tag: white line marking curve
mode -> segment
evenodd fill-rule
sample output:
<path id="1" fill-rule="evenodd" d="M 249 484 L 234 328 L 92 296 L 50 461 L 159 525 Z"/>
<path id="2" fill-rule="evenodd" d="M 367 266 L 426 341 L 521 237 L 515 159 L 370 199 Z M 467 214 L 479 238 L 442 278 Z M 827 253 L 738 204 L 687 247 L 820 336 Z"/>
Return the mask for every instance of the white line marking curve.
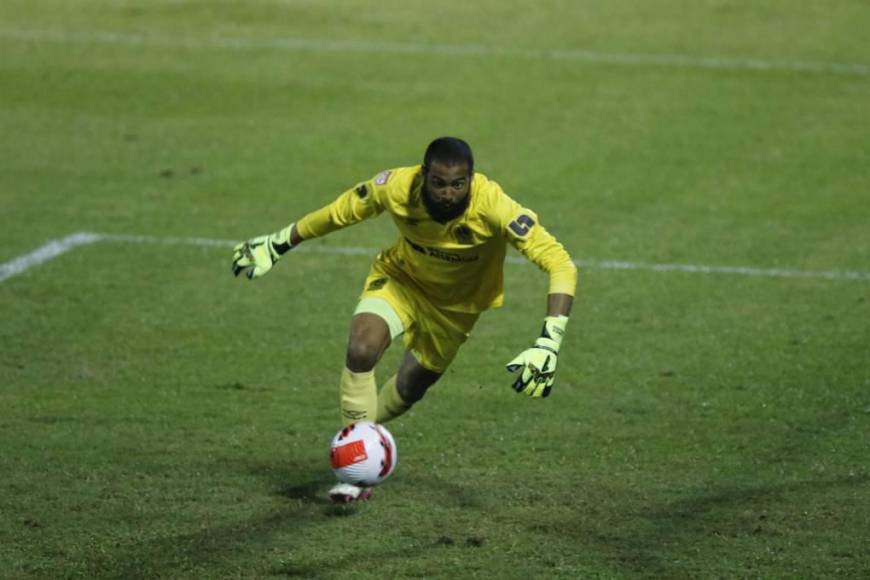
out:
<path id="1" fill-rule="evenodd" d="M 97 234 L 82 232 L 78 232 L 60 239 L 52 240 L 32 251 L 0 265 L 0 283 L 10 278 L 21 274 L 34 267 L 38 266 L 55 258 L 77 247 L 94 243 L 103 239 Z"/>
<path id="2" fill-rule="evenodd" d="M 790 61 L 778 61 L 753 58 L 711 57 L 661 53 L 613 53 L 582 49 L 559 48 L 547 49 L 519 48 L 465 44 L 455 45 L 386 41 L 309 39 L 288 37 L 258 38 L 234 37 L 185 38 L 97 31 L 17 30 L 0 29 L 0 38 L 9 41 L 106 44 L 126 46 L 188 49 L 273 50 L 322 52 L 405 54 L 426 54 L 452 56 L 498 57 L 638 66 L 654 66 L 678 68 L 772 71 L 870 76 L 870 65 L 861 63 Z"/>
<path id="3" fill-rule="evenodd" d="M 227 248 L 234 246 L 239 241 L 194 237 L 166 237 L 143 235 L 101 234 L 86 232 L 78 232 L 57 240 L 50 241 L 33 251 L 0 265 L 0 283 L 57 257 L 77 247 L 92 244 L 100 241 L 145 244 L 175 244 Z M 664 264 L 606 260 L 602 261 L 584 260 L 574 260 L 575 264 L 582 268 L 604 270 L 631 270 L 661 272 L 677 272 L 703 274 L 718 274 L 773 278 L 783 278 L 870 281 L 870 272 L 852 271 L 813 271 L 790 269 L 702 265 L 692 264 Z M 375 248 L 334 246 L 315 244 L 307 244 L 293 251 L 308 253 L 317 253 L 337 255 L 375 255 L 379 250 Z M 525 258 L 510 256 L 505 261 L 514 264 L 529 264 Z"/>

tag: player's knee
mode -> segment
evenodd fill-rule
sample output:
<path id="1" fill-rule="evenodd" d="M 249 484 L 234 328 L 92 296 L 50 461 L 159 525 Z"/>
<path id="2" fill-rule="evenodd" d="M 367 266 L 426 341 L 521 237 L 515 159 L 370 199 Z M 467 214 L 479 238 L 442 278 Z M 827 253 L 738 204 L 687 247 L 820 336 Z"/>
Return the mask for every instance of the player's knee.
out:
<path id="1" fill-rule="evenodd" d="M 372 370 L 377 363 L 382 353 L 383 349 L 382 345 L 373 342 L 362 340 L 351 340 L 348 345 L 346 356 L 346 364 L 349 369 L 354 372 L 366 372 Z"/>
<path id="2" fill-rule="evenodd" d="M 390 343 L 390 335 L 388 327 L 382 318 L 374 314 L 366 313 L 361 313 L 354 316 L 351 323 L 351 328 L 346 357 L 347 367 L 354 372 L 366 372 L 372 370 Z"/>

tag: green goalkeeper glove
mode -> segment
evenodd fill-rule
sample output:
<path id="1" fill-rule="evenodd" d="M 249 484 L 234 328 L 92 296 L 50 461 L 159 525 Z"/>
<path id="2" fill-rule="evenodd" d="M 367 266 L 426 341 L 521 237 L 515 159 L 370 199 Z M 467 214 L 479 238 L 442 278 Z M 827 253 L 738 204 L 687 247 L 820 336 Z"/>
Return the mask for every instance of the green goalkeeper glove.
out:
<path id="1" fill-rule="evenodd" d="M 522 371 L 513 385 L 514 390 L 534 398 L 549 396 L 554 382 L 554 375 L 557 365 L 558 353 L 568 319 L 566 316 L 548 316 L 545 320 L 541 336 L 535 342 L 533 346 L 522 353 L 506 365 L 507 370 L 511 372 Z"/>
<path id="2" fill-rule="evenodd" d="M 236 277 L 247 268 L 246 275 L 249 280 L 260 277 L 267 273 L 283 254 L 293 248 L 290 238 L 294 223 L 277 232 L 253 238 L 234 247 L 232 270 Z"/>

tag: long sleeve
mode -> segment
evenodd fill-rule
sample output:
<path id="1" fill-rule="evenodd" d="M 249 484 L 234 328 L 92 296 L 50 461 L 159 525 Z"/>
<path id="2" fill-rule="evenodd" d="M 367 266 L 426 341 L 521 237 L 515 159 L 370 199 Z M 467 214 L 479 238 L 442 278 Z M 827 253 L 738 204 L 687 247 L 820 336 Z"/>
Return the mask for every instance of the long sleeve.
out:
<path id="1" fill-rule="evenodd" d="M 575 295 L 578 276 L 578 269 L 561 243 L 540 224 L 538 216 L 503 193 L 496 204 L 494 215 L 507 240 L 522 254 L 541 269 L 549 274 L 549 293 Z"/>
<path id="2" fill-rule="evenodd" d="M 304 240 L 322 236 L 380 214 L 384 208 L 378 201 L 373 181 L 366 181 L 344 192 L 332 203 L 306 215 L 296 222 L 297 230 Z"/>
<path id="3" fill-rule="evenodd" d="M 541 269 L 549 274 L 549 293 L 575 295 L 578 276 L 578 270 L 565 248 L 542 226 L 538 224 L 530 230 L 526 237 L 510 237 L 511 244 L 527 258 Z"/>

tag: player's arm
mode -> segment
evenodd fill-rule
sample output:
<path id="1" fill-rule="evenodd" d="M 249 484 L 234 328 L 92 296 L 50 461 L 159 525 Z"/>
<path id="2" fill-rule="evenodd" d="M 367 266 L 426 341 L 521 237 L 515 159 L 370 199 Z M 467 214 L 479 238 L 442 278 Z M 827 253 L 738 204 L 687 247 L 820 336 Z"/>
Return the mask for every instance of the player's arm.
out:
<path id="1" fill-rule="evenodd" d="M 564 247 L 548 232 L 541 226 L 535 214 L 513 202 L 510 207 L 512 217 L 505 227 L 505 232 L 511 244 L 526 257 L 549 275 L 549 289 L 547 301 L 547 314 L 540 335 L 531 346 L 507 364 L 506 368 L 512 372 L 521 371 L 513 384 L 514 389 L 531 397 L 547 397 L 552 389 L 560 349 L 574 297 L 577 281 L 577 268 Z"/>
<path id="2" fill-rule="evenodd" d="M 232 269 L 235 277 L 244 271 L 249 279 L 257 278 L 267 273 L 282 256 L 305 240 L 322 236 L 377 215 L 383 211 L 383 205 L 378 201 L 383 192 L 378 189 L 373 179 L 362 183 L 342 193 L 336 200 L 320 209 L 305 215 L 297 221 L 274 233 L 256 237 L 235 246 L 232 265 Z"/>
<path id="3" fill-rule="evenodd" d="M 548 309 L 547 307 L 548 316 L 569 316 L 573 302 L 574 296 L 569 294 L 559 293 L 550 293 L 548 296 Z"/>

